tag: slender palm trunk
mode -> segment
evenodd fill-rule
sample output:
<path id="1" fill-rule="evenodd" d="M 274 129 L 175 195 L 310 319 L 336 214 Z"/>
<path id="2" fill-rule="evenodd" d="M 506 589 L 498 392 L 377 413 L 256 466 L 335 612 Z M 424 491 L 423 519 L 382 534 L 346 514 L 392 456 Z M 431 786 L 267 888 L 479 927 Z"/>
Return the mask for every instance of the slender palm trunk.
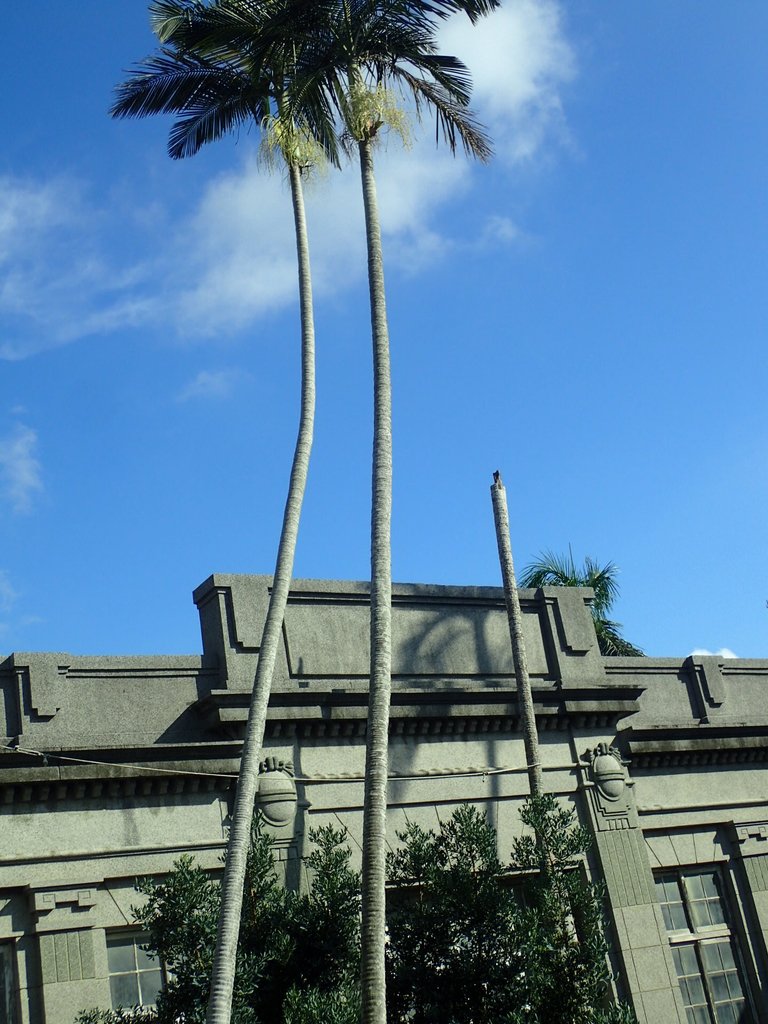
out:
<path id="1" fill-rule="evenodd" d="M 391 522 L 392 486 L 391 374 L 381 239 L 372 155 L 372 140 L 366 139 L 359 143 L 362 185 L 365 214 L 373 349 L 374 405 L 371 540 L 371 605 L 370 682 L 367 733 L 363 829 L 361 966 L 362 1024 L 386 1024 L 385 939 L 386 821 L 388 765 L 388 741 L 391 683 Z"/>
<path id="2" fill-rule="evenodd" d="M 312 446 L 315 400 L 315 346 L 309 254 L 300 168 L 289 165 L 297 248 L 302 345 L 301 414 L 275 569 L 244 740 L 222 888 L 222 899 L 206 1024 L 230 1024 L 232 999 L 245 870 L 248 851 L 269 697 L 292 575 L 297 536 Z"/>
<path id="3" fill-rule="evenodd" d="M 500 476 L 497 472 L 491 490 L 497 541 L 512 648 L 519 703 L 522 714 L 524 740 L 531 796 L 539 796 L 542 791 L 542 776 L 538 738 L 522 626 L 522 619 L 511 548 L 506 492 Z"/>

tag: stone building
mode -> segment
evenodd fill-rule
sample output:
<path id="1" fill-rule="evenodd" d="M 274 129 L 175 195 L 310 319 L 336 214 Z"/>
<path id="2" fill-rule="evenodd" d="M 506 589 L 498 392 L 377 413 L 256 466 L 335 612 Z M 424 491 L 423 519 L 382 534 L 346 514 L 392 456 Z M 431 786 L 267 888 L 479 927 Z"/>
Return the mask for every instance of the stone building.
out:
<path id="1" fill-rule="evenodd" d="M 130 912 L 137 875 L 162 875 L 185 852 L 207 868 L 219 871 L 238 755 L 270 584 L 268 577 L 212 576 L 194 592 L 202 627 L 202 655 L 175 657 L 84 657 L 58 653 L 14 653 L 0 662 L 0 719 L 6 734 L 0 764 L 0 964 L 0 1024 L 69 1024 L 82 1007 L 152 1001 L 162 979 L 156 964 L 143 957 Z M 545 788 L 572 804 L 595 838 L 588 868 L 606 882 L 617 991 L 634 1005 L 640 1022 L 766 1021 L 766 939 L 768 935 L 768 660 L 604 658 L 599 654 L 585 590 L 547 588 L 521 592 L 528 656 L 540 733 Z M 409 818 L 430 827 L 464 801 L 484 807 L 498 831 L 500 856 L 507 856 L 528 784 L 502 591 L 490 588 L 401 585 L 393 590 L 394 645 L 389 833 L 393 837 Z M 328 821 L 347 825 L 354 844 L 360 836 L 368 658 L 367 586 L 355 583 L 299 580 L 293 584 L 270 708 L 260 798 L 289 882 L 300 883 L 308 827 Z"/>

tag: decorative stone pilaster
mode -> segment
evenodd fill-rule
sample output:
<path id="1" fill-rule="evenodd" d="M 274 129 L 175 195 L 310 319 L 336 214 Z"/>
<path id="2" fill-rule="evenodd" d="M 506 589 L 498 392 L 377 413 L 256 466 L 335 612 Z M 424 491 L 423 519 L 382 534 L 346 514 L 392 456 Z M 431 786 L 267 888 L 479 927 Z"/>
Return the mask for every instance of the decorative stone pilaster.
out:
<path id="1" fill-rule="evenodd" d="M 582 784 L 597 855 L 606 887 L 615 938 L 615 952 L 621 963 L 621 973 L 626 980 L 628 997 L 641 1024 L 682 1024 L 686 1020 L 661 910 L 656 900 L 654 884 L 637 815 L 632 784 L 627 775 L 627 765 L 618 749 L 606 743 L 601 743 L 583 756 Z"/>
<path id="2" fill-rule="evenodd" d="M 751 909 L 756 919 L 758 929 L 750 929 L 750 937 L 757 947 L 755 950 L 758 962 L 768 963 L 768 822 L 763 821 L 750 823 L 733 823 L 732 834 L 734 856 L 742 861 Z M 754 933 L 759 929 L 759 936 Z"/>
<path id="3" fill-rule="evenodd" d="M 268 755 L 259 765 L 259 786 L 256 798 L 256 807 L 262 816 L 264 827 L 273 840 L 275 852 L 278 858 L 282 860 L 297 856 L 295 844 L 296 832 L 295 826 L 298 802 L 293 762 Z"/>
<path id="4" fill-rule="evenodd" d="M 98 918 L 98 886 L 29 887 L 28 895 L 34 930 L 37 934 L 40 965 L 41 994 L 46 1024 L 70 1024 L 79 1010 L 90 1005 L 100 1005 L 108 995 L 108 985 L 97 965 L 95 936 L 104 934 L 93 927 Z"/>

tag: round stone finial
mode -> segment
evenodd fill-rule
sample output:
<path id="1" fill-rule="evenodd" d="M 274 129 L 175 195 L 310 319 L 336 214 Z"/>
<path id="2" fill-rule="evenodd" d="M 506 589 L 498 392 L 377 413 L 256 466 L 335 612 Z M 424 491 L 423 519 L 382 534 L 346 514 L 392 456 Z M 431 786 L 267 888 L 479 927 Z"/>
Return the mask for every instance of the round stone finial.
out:
<path id="1" fill-rule="evenodd" d="M 256 798 L 256 803 L 267 824 L 279 828 L 290 824 L 295 816 L 297 808 L 297 794 L 293 774 L 293 763 L 269 757 L 260 764 L 259 786 Z"/>
<path id="2" fill-rule="evenodd" d="M 593 779 L 600 792 L 607 800 L 616 801 L 620 799 L 623 793 L 626 782 L 626 772 L 619 752 L 605 743 L 600 743 L 593 752 L 592 767 Z"/>

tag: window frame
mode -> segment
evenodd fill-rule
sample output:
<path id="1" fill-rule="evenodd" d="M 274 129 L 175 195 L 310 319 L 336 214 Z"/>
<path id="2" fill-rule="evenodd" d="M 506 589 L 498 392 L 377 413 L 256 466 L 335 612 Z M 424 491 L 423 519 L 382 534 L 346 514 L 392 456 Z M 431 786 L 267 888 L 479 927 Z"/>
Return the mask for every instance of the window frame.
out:
<path id="1" fill-rule="evenodd" d="M 669 943 L 672 951 L 688 948 L 694 952 L 710 1022 L 717 1022 L 717 1006 L 727 1002 L 716 997 L 712 982 L 713 973 L 706 967 L 702 951 L 705 947 L 727 943 L 732 955 L 737 976 L 742 990 L 745 1008 L 749 1016 L 747 1024 L 758 1024 L 759 1018 L 752 988 L 752 980 L 744 950 L 744 941 L 738 913 L 733 912 L 736 905 L 728 873 L 722 864 L 713 863 L 663 867 L 654 871 L 657 900 L 662 909 Z M 705 895 L 703 899 L 693 893 L 691 880 L 710 874 L 715 880 L 722 921 L 706 924 L 696 923 L 694 904 L 713 901 Z M 660 899 L 660 884 L 675 881 L 686 925 L 686 928 L 670 928 L 666 909 L 670 901 Z M 685 995 L 679 974 L 678 979 L 685 1004 Z M 686 1016 L 690 1007 L 686 1006 Z"/>
<path id="2" fill-rule="evenodd" d="M 167 983 L 167 971 L 164 962 L 157 957 L 151 962 L 153 966 L 145 968 L 140 968 L 137 954 L 141 946 L 146 945 L 149 936 L 144 930 L 133 928 L 120 928 L 116 929 L 108 929 L 105 934 L 105 944 L 107 960 L 107 979 L 109 984 L 111 1009 L 116 1010 L 121 1008 L 125 1011 L 129 1011 L 137 1007 L 149 1009 L 154 1009 L 156 1005 L 157 995 L 166 989 Z M 112 983 L 112 978 L 127 977 L 136 979 L 138 993 L 140 998 L 142 994 L 141 976 L 160 971 L 160 986 L 155 994 L 154 1002 L 139 1002 L 126 1006 L 125 1004 L 115 1005 Z M 112 970 L 109 962 L 110 956 L 110 944 L 111 940 L 125 941 L 130 940 L 132 944 L 133 956 L 133 971 Z"/>

